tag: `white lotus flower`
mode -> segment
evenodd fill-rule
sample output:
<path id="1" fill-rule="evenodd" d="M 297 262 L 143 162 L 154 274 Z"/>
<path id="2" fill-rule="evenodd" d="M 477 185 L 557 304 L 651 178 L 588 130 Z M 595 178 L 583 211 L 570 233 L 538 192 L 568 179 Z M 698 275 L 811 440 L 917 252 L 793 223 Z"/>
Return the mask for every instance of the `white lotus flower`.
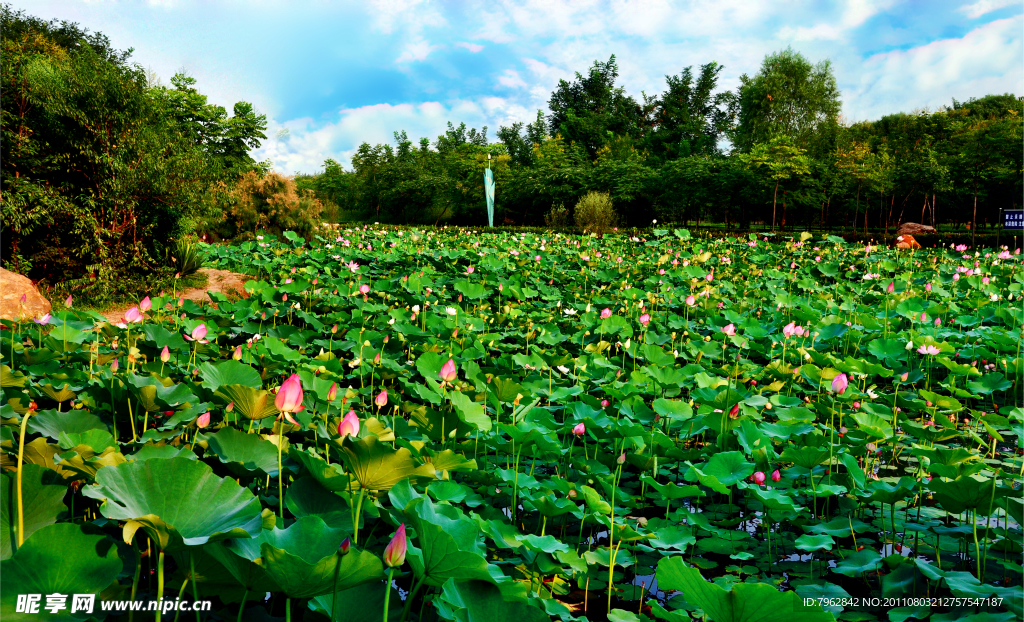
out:
<path id="1" fill-rule="evenodd" d="M 451 316 L 455 316 L 457 313 L 457 309 L 456 309 L 452 307 L 446 307 L 446 313 Z"/>

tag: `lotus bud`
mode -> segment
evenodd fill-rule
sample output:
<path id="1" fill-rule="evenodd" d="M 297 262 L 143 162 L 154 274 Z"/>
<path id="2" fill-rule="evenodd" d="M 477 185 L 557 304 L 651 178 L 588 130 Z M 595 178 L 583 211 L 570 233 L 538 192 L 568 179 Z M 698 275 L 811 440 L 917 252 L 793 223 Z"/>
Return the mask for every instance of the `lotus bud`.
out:
<path id="1" fill-rule="evenodd" d="M 151 300 L 149 296 L 147 296 L 141 300 L 139 305 L 139 309 L 143 312 L 148 312 L 151 307 Z"/>
<path id="2" fill-rule="evenodd" d="M 116 373 L 118 371 L 119 367 L 119 362 L 117 358 L 115 358 L 111 361 L 110 365 L 110 369 L 112 373 Z"/>
<path id="3" fill-rule="evenodd" d="M 337 324 L 334 324 L 331 329 L 331 333 L 336 335 L 338 328 Z"/>
<path id="4" fill-rule="evenodd" d="M 292 374 L 281 386 L 278 390 L 275 399 L 275 405 L 280 412 L 285 413 L 296 413 L 301 411 L 305 408 L 302 404 L 304 396 L 300 378 L 297 374 Z"/>
<path id="5" fill-rule="evenodd" d="M 374 401 L 376 405 L 379 409 L 387 405 L 388 399 L 388 394 L 386 388 L 377 395 Z"/>
<path id="6" fill-rule="evenodd" d="M 617 464 L 622 465 L 624 464 L 626 460 L 626 456 L 624 450 L 616 460 Z"/>
<path id="7" fill-rule="evenodd" d="M 327 395 L 327 401 L 330 402 L 334 401 L 336 399 L 338 387 L 336 382 L 332 384 Z"/>
<path id="8" fill-rule="evenodd" d="M 894 291 L 894 283 L 895 282 L 891 281 L 887 288 L 887 292 L 889 293 L 893 293 Z"/>
<path id="9" fill-rule="evenodd" d="M 752 476 L 752 481 L 759 485 L 763 485 L 766 480 L 765 473 L 760 471 L 756 471 Z"/>
<path id="10" fill-rule="evenodd" d="M 242 354 L 241 345 L 237 346 L 232 355 L 232 359 L 237 361 L 242 359 Z"/>
<path id="11" fill-rule="evenodd" d="M 453 359 L 449 359 L 442 367 L 439 373 L 439 377 L 446 382 L 453 382 L 457 377 L 457 370 Z"/>
<path id="12" fill-rule="evenodd" d="M 846 374 L 839 374 L 832 380 L 831 387 L 832 392 L 838 395 L 842 395 L 848 387 L 848 379 Z"/>
<path id="13" fill-rule="evenodd" d="M 609 401 L 607 399 L 603 399 L 600 403 L 602 407 L 606 407 L 609 405 Z"/>
<path id="14" fill-rule="evenodd" d="M 206 427 L 210 424 L 211 416 L 211 412 L 206 412 L 198 417 L 196 421 L 197 427 L 201 429 Z"/>
<path id="15" fill-rule="evenodd" d="M 602 319 L 606 319 L 610 317 L 612 313 L 610 309 L 606 308 L 601 311 L 600 316 Z"/>
<path id="16" fill-rule="evenodd" d="M 772 481 L 777 482 L 781 480 L 781 475 L 780 471 L 777 469 L 772 472 L 771 477 Z"/>
<path id="17" fill-rule="evenodd" d="M 909 376 L 909 372 L 905 372 L 900 376 L 901 380 L 901 381 L 905 382 L 907 381 Z"/>
<path id="18" fill-rule="evenodd" d="M 572 433 L 577 436 L 581 436 L 585 434 L 585 424 L 582 422 L 573 427 Z"/>
<path id="19" fill-rule="evenodd" d="M 71 308 L 73 303 L 73 297 L 74 296 L 70 295 L 66 298 L 65 303 L 66 308 Z"/>
<path id="20" fill-rule="evenodd" d="M 391 568 L 399 567 L 404 563 L 407 550 L 406 532 L 404 523 L 402 523 L 391 540 L 386 547 L 384 553 L 384 563 Z"/>
<path id="21" fill-rule="evenodd" d="M 225 412 L 229 413 L 233 411 L 234 403 L 232 400 L 225 408 Z"/>
<path id="22" fill-rule="evenodd" d="M 350 538 L 345 538 L 339 547 L 339 555 L 344 556 L 350 552 L 351 544 Z"/>
<path id="23" fill-rule="evenodd" d="M 349 435 L 356 437 L 358 434 L 360 427 L 360 422 L 358 416 L 354 410 L 350 410 L 338 425 L 338 432 L 342 440 Z"/>

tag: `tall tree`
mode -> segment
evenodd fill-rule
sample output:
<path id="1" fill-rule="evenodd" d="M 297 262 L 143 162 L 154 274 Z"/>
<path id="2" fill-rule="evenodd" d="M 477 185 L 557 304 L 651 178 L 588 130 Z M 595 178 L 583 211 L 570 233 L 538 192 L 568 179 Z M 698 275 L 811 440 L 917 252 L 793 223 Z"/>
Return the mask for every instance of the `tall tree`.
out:
<path id="1" fill-rule="evenodd" d="M 766 143 L 756 144 L 749 154 L 744 154 L 740 157 L 747 165 L 751 169 L 760 171 L 773 187 L 772 194 L 773 201 L 772 220 L 772 231 L 776 229 L 776 208 L 778 197 L 778 190 L 783 183 L 792 181 L 810 173 L 811 160 L 805 154 L 805 150 L 793 144 L 792 140 L 785 136 L 779 136 Z"/>
<path id="2" fill-rule="evenodd" d="M 729 104 L 733 96 L 730 92 L 715 93 L 722 66 L 712 62 L 701 66 L 699 76 L 694 77 L 692 67 L 687 67 L 677 76 L 666 76 L 667 90 L 659 97 L 655 98 L 653 117 L 654 128 L 647 141 L 653 156 L 667 160 L 696 155 L 716 155 L 719 151 L 719 141 L 730 124 Z"/>
<path id="3" fill-rule="evenodd" d="M 750 152 L 756 144 L 765 143 L 779 136 L 790 137 L 796 146 L 809 151 L 813 156 L 828 152 L 827 138 L 837 125 L 841 107 L 839 90 L 832 69 L 831 63 L 827 60 L 812 64 L 804 57 L 790 48 L 765 57 L 759 72 L 752 78 L 744 74 L 737 94 L 738 124 L 732 135 L 733 144 L 741 152 Z"/>

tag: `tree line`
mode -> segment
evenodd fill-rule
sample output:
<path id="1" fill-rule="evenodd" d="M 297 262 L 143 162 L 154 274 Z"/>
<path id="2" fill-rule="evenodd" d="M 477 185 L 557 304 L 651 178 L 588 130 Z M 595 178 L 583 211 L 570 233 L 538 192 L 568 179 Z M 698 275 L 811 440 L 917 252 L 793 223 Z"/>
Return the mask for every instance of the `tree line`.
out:
<path id="1" fill-rule="evenodd" d="M 1023 98 L 1009 94 L 953 102 L 939 110 L 892 114 L 871 122 L 843 123 L 839 90 L 829 61 L 812 63 L 791 48 L 767 56 L 754 76 L 743 75 L 735 92 L 717 87 L 723 67 L 714 61 L 667 77 L 663 93 L 635 98 L 617 84 L 618 67 L 614 56 L 559 84 L 534 121 L 500 128 L 493 142 L 483 130 L 452 125 L 433 142 L 423 137 L 415 144 L 404 131 L 394 132 L 394 144 L 359 145 L 349 171 L 330 158 L 316 174 L 296 176 L 299 186 L 336 205 L 350 218 L 397 223 L 485 224 L 482 170 L 490 164 L 496 180 L 498 223 L 535 226 L 563 208 L 571 208 L 588 192 L 608 193 L 623 224 L 646 227 L 654 220 L 695 224 L 724 223 L 747 229 L 752 225 L 878 231 L 908 220 L 932 224 L 995 224 L 1002 210 L 1021 206 Z"/>

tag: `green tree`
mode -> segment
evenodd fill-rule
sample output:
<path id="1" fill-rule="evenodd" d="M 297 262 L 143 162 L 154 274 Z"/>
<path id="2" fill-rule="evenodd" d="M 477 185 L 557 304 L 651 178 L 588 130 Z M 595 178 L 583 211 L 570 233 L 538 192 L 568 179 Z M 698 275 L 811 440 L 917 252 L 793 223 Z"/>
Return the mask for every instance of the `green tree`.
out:
<path id="1" fill-rule="evenodd" d="M 715 93 L 722 66 L 712 62 L 701 66 L 699 76 L 694 78 L 692 67 L 687 67 L 677 76 L 666 76 L 667 91 L 655 99 L 653 118 L 654 127 L 647 140 L 652 155 L 668 160 L 695 155 L 716 155 L 719 151 L 719 141 L 730 126 L 729 104 L 732 98 L 731 92 Z"/>
<path id="2" fill-rule="evenodd" d="M 813 65 L 804 57 L 790 49 L 766 56 L 760 70 L 754 77 L 742 76 L 735 103 L 739 121 L 732 135 L 733 145 L 744 154 L 752 151 L 754 146 L 780 136 L 790 137 L 795 145 L 809 151 L 814 155 L 828 152 L 828 138 L 835 132 L 841 107 L 839 90 L 829 61 L 825 60 Z"/>
<path id="3" fill-rule="evenodd" d="M 795 145 L 787 136 L 774 137 L 770 142 L 756 144 L 749 154 L 742 154 L 741 159 L 750 169 L 761 171 L 773 187 L 772 231 L 776 229 L 776 208 L 779 188 L 781 184 L 795 180 L 810 173 L 810 160 L 805 154 L 805 150 Z"/>

